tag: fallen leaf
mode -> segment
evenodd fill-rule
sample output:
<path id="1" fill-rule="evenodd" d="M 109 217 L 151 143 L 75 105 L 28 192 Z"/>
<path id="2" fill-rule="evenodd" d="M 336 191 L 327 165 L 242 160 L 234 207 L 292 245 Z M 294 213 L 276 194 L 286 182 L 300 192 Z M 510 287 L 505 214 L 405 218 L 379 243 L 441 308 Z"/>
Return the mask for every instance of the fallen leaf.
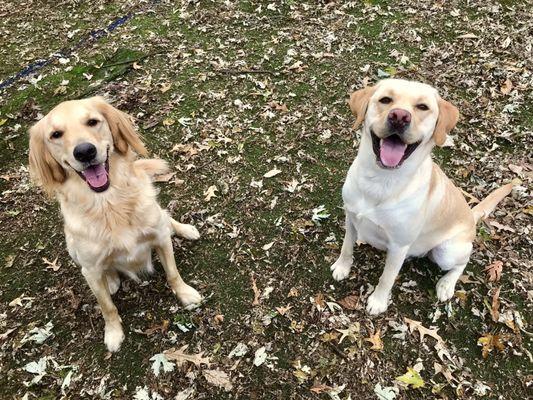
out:
<path id="1" fill-rule="evenodd" d="M 230 391 L 233 387 L 231 382 L 227 373 L 223 371 L 216 369 L 218 370 L 203 370 L 202 373 L 207 382 L 215 386 L 223 388 L 226 391 Z"/>
<path id="2" fill-rule="evenodd" d="M 52 330 L 54 326 L 52 322 L 48 322 L 43 328 L 36 327 L 32 329 L 22 338 L 21 343 L 23 344 L 27 342 L 32 341 L 38 344 L 41 344 L 50 337 L 54 335 L 51 330 Z"/>
<path id="3" fill-rule="evenodd" d="M 478 339 L 478 345 L 482 345 L 482 356 L 485 360 L 487 358 L 489 353 L 494 349 L 496 349 L 499 351 L 504 351 L 505 347 L 501 340 L 501 335 L 494 335 L 487 333 Z"/>
<path id="4" fill-rule="evenodd" d="M 258 349 L 257 349 L 255 353 L 254 358 L 253 364 L 256 366 L 260 366 L 261 365 L 265 362 L 267 357 L 266 348 L 267 347 L 263 346 Z"/>
<path id="5" fill-rule="evenodd" d="M 442 338 L 437 334 L 438 328 L 434 329 L 425 328 L 422 324 L 421 322 L 409 319 L 410 318 L 404 318 L 404 321 L 408 324 L 410 332 L 413 333 L 414 330 L 418 330 L 418 331 L 420 335 L 420 340 L 422 343 L 425 336 L 426 335 L 430 336 L 440 342 L 444 342 Z"/>
<path id="6" fill-rule="evenodd" d="M 243 343 L 238 343 L 233 350 L 229 353 L 228 358 L 237 357 L 242 357 L 248 353 L 249 349 L 247 345 Z"/>
<path id="7" fill-rule="evenodd" d="M 259 300 L 260 298 L 260 294 L 261 294 L 257 286 L 255 278 L 253 274 L 251 276 L 251 281 L 252 289 L 254 293 L 254 298 L 252 302 L 252 306 L 256 306 L 260 304 Z"/>
<path id="8" fill-rule="evenodd" d="M 383 343 L 381 337 L 381 329 L 378 329 L 377 331 L 368 338 L 363 339 L 372 344 L 371 350 L 380 351 L 383 349 Z"/>
<path id="9" fill-rule="evenodd" d="M 276 311 L 281 315 L 283 316 L 293 307 L 289 305 L 288 305 L 284 307 L 275 307 Z"/>
<path id="10" fill-rule="evenodd" d="M 150 361 L 153 361 L 151 369 L 156 376 L 159 376 L 162 367 L 164 372 L 170 372 L 174 370 L 175 364 L 170 362 L 169 361 L 169 360 L 164 353 L 160 353 L 155 355 L 150 358 Z"/>
<path id="11" fill-rule="evenodd" d="M 0 341 L 6 340 L 10 334 L 16 330 L 17 328 L 16 326 L 15 328 L 9 329 L 5 332 L 1 334 L 0 335 Z"/>
<path id="12" fill-rule="evenodd" d="M 203 352 L 196 354 L 188 354 L 184 352 L 188 347 L 188 345 L 185 345 L 180 348 L 176 350 L 172 348 L 163 352 L 166 358 L 170 361 L 175 361 L 178 368 L 187 362 L 191 362 L 197 367 L 203 364 L 210 368 L 210 361 L 209 357 L 203 357 Z"/>
<path id="13" fill-rule="evenodd" d="M 483 270 L 487 273 L 489 282 L 497 282 L 500 280 L 503 267 L 503 262 L 501 261 L 495 261 L 488 266 Z"/>
<path id="14" fill-rule="evenodd" d="M 360 328 L 360 324 L 357 322 L 350 326 L 346 329 L 335 329 L 342 334 L 341 338 L 339 340 L 339 344 L 341 344 L 344 339 L 347 338 L 355 342 L 359 339 Z"/>
<path id="15" fill-rule="evenodd" d="M 191 386 L 192 387 L 190 387 L 179 392 L 177 394 L 174 398 L 174 400 L 186 400 L 191 399 L 195 392 L 195 388 Z"/>
<path id="16" fill-rule="evenodd" d="M 165 93 L 171 88 L 172 84 L 173 83 L 162 83 L 160 89 L 159 89 L 161 93 Z"/>
<path id="17" fill-rule="evenodd" d="M 336 302 L 340 305 L 345 309 L 350 310 L 356 310 L 359 303 L 359 296 L 355 295 L 349 295 L 338 301 Z"/>
<path id="18" fill-rule="evenodd" d="M 168 329 L 170 321 L 168 320 L 163 320 L 161 324 L 155 325 L 151 326 L 153 327 L 148 328 L 143 332 L 142 333 L 148 336 L 150 336 L 154 334 L 159 331 L 160 331 L 162 335 L 165 335 Z"/>
<path id="19" fill-rule="evenodd" d="M 449 383 L 450 383 L 455 380 L 450 369 L 436 362 L 434 362 L 434 366 L 435 374 L 441 373 L 446 379 Z"/>
<path id="20" fill-rule="evenodd" d="M 404 383 L 414 389 L 418 388 L 423 387 L 425 386 L 425 382 L 417 371 L 413 369 L 408 367 L 407 371 L 404 375 L 394 378 L 397 380 Z"/>
<path id="21" fill-rule="evenodd" d="M 262 247 L 263 250 L 266 251 L 270 249 L 274 244 L 275 243 L 274 241 L 269 243 L 268 243 L 263 246 Z"/>
<path id="22" fill-rule="evenodd" d="M 265 178 L 270 178 L 275 176 L 282 172 L 282 171 L 276 168 L 273 169 L 267 172 L 262 176 Z"/>
<path id="23" fill-rule="evenodd" d="M 502 84 L 500 89 L 502 94 L 506 94 L 505 95 L 509 94 L 513 87 L 513 83 L 512 82 L 508 77 L 505 82 Z"/>
<path id="24" fill-rule="evenodd" d="M 380 383 L 377 383 L 374 388 L 374 392 L 377 396 L 378 400 L 394 400 L 396 397 L 398 393 L 398 389 L 394 387 L 382 387 Z"/>
<path id="25" fill-rule="evenodd" d="M 169 172 L 171 173 L 157 175 L 153 177 L 153 181 L 156 182 L 166 182 L 171 181 L 169 180 L 177 174 L 174 172 Z"/>
<path id="26" fill-rule="evenodd" d="M 61 265 L 57 263 L 58 259 L 57 255 L 56 257 L 53 261 L 49 261 L 49 260 L 43 257 L 42 260 L 47 266 L 46 265 L 46 269 L 51 269 L 55 272 L 59 270 L 61 266 Z"/>
<path id="27" fill-rule="evenodd" d="M 322 384 L 314 384 L 310 389 L 311 392 L 318 394 L 325 392 L 331 391 L 332 389 L 332 387 Z"/>
<path id="28" fill-rule="evenodd" d="M 499 286 L 494 292 L 492 299 L 491 308 L 491 315 L 494 322 L 498 322 L 500 313 L 499 312 L 500 300 L 499 302 L 500 288 Z"/>
<path id="29" fill-rule="evenodd" d="M 209 202 L 213 197 L 217 197 L 215 193 L 218 189 L 215 185 L 211 185 L 204 193 L 205 199 L 203 199 L 207 202 Z"/>

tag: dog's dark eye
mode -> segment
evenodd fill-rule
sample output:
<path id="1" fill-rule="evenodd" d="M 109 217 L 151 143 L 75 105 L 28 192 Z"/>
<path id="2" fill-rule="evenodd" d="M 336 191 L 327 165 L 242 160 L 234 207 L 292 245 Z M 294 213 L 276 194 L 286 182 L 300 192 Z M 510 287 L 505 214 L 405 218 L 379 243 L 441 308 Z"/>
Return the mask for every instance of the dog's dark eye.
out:
<path id="1" fill-rule="evenodd" d="M 392 102 L 393 101 L 392 98 L 386 96 L 379 99 L 380 104 L 381 103 L 384 104 L 388 104 Z"/>
<path id="2" fill-rule="evenodd" d="M 97 125 L 99 121 L 95 119 L 89 119 L 87 122 L 87 124 L 88 126 L 93 127 Z"/>
<path id="3" fill-rule="evenodd" d="M 418 104 L 417 103 L 416 108 L 420 110 L 425 111 L 429 110 L 429 107 L 425 104 Z"/>
<path id="4" fill-rule="evenodd" d="M 55 131 L 51 133 L 51 138 L 56 139 L 60 138 L 61 136 L 62 138 L 63 132 L 61 131 Z"/>

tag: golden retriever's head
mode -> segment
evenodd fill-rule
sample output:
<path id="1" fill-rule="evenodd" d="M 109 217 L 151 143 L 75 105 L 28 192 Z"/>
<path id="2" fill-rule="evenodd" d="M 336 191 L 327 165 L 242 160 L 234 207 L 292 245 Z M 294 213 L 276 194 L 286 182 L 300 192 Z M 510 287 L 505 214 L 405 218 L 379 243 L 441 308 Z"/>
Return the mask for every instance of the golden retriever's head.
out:
<path id="1" fill-rule="evenodd" d="M 58 185 L 62 183 L 71 175 L 76 179 L 83 179 L 94 192 L 104 192 L 109 186 L 109 157 L 112 152 L 116 152 L 121 155 L 127 155 L 130 147 L 141 155 L 146 155 L 146 150 L 127 115 L 111 106 L 101 97 L 93 97 L 88 99 L 63 102 L 57 106 L 30 129 L 30 145 L 29 156 L 30 170 L 34 178 L 48 193 L 52 193 Z"/>
<path id="2" fill-rule="evenodd" d="M 430 86 L 422 83 L 396 79 L 388 79 L 379 82 L 376 86 L 365 88 L 352 93 L 350 100 L 350 108 L 357 117 L 356 126 L 365 120 L 365 132 L 371 135 L 373 148 L 378 164 L 385 168 L 397 168 L 421 145 L 431 145 L 436 144 L 440 146 L 445 142 L 446 134 L 454 128 L 458 120 L 459 114 L 457 108 L 450 103 L 440 98 L 436 90 Z"/>

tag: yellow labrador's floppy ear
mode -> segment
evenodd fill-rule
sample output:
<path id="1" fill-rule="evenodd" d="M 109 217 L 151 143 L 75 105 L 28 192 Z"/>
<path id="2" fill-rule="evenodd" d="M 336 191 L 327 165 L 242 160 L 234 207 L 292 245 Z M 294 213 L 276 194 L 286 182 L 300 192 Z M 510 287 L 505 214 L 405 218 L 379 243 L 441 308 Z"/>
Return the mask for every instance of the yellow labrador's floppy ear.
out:
<path id="1" fill-rule="evenodd" d="M 364 121 L 368 104 L 371 97 L 375 91 L 375 87 L 366 87 L 356 91 L 351 94 L 349 102 L 349 105 L 352 112 L 356 117 L 356 121 L 354 124 L 354 129 L 358 128 L 360 124 Z"/>
<path id="2" fill-rule="evenodd" d="M 139 154 L 145 156 L 148 154 L 146 149 L 139 135 L 136 131 L 128 115 L 112 106 L 102 97 L 94 97 L 93 99 L 96 103 L 99 110 L 105 117 L 112 133 L 115 149 L 121 154 L 127 154 L 129 146 Z"/>
<path id="3" fill-rule="evenodd" d="M 32 178 L 39 187 L 40 185 L 48 195 L 52 195 L 57 185 L 63 183 L 66 179 L 66 172 L 62 167 L 52 156 L 46 147 L 44 141 L 44 136 L 45 132 L 43 132 L 39 122 L 30 129 L 29 152 L 29 159 L 30 173 Z"/>
<path id="4" fill-rule="evenodd" d="M 459 111 L 454 105 L 449 102 L 439 98 L 438 103 L 439 110 L 439 114 L 435 129 L 433 134 L 433 138 L 437 146 L 442 146 L 446 139 L 446 135 L 455 127 L 458 121 L 459 117 Z"/>

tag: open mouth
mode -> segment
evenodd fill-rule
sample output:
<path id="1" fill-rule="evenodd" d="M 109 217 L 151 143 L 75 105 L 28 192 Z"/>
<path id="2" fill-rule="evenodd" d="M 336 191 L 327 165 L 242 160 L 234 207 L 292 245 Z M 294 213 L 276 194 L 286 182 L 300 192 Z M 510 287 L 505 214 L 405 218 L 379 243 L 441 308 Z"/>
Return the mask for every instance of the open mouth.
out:
<path id="1" fill-rule="evenodd" d="M 108 189 L 110 184 L 109 175 L 109 164 L 107 159 L 104 163 L 97 164 L 91 165 L 82 171 L 76 171 L 81 178 L 87 183 L 91 190 L 98 192 L 102 192 Z"/>
<path id="2" fill-rule="evenodd" d="M 376 159 L 379 165 L 384 168 L 391 169 L 398 168 L 414 151 L 419 146 L 420 142 L 409 144 L 404 143 L 402 139 L 398 135 L 394 134 L 382 139 L 375 135 L 373 131 L 371 131 L 373 150 L 376 156 Z"/>

